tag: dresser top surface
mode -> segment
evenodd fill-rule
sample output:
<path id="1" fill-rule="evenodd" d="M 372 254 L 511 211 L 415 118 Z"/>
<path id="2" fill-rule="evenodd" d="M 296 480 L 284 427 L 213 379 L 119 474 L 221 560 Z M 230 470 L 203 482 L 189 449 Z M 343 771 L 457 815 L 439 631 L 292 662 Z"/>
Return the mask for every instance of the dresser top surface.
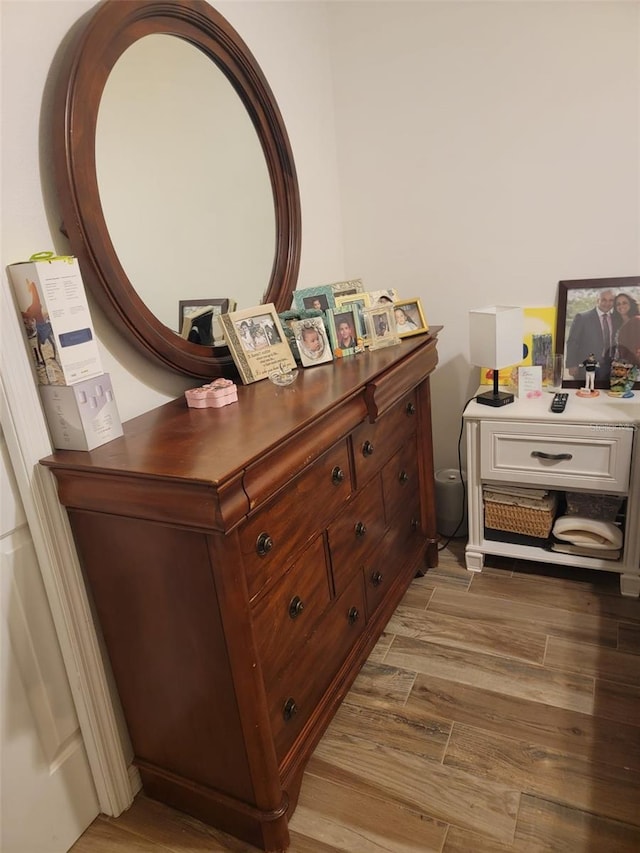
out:
<path id="1" fill-rule="evenodd" d="M 219 484 L 234 477 L 249 465 L 280 446 L 302 430 L 306 430 L 322 420 L 327 421 L 342 403 L 358 399 L 363 419 L 366 414 L 361 392 L 367 386 L 413 357 L 431 356 L 435 349 L 435 335 L 430 334 L 404 339 L 399 345 L 342 358 L 328 364 L 299 369 L 297 378 L 291 386 L 279 387 L 266 380 L 247 385 L 238 385 L 238 402 L 219 408 L 189 408 L 183 396 L 124 423 L 124 435 L 90 451 L 59 450 L 41 462 L 48 467 L 111 473 L 133 473 L 144 476 L 198 480 Z"/>

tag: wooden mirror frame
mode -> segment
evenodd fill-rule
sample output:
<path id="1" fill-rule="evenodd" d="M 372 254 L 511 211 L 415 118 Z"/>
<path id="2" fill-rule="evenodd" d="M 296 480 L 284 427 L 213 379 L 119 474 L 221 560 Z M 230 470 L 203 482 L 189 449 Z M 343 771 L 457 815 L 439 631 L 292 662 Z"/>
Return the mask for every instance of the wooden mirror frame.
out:
<path id="1" fill-rule="evenodd" d="M 267 164 L 274 198 L 276 244 L 272 273 L 262 301 L 274 303 L 278 311 L 288 310 L 296 284 L 300 260 L 301 220 L 299 191 L 293 158 L 284 123 L 271 89 L 250 50 L 227 21 L 204 0 L 104 0 L 89 17 L 66 53 L 54 96 L 53 125 L 53 147 L 55 179 L 63 220 L 62 227 L 81 266 L 84 280 L 108 317 L 133 345 L 166 367 L 188 376 L 209 378 L 236 373 L 228 347 L 210 347 L 189 343 L 157 319 L 139 296 L 120 263 L 109 234 L 100 201 L 95 158 L 96 128 L 100 101 L 108 77 L 117 60 L 130 45 L 146 35 L 161 33 L 181 37 L 205 53 L 223 72 L 243 102 L 258 135 Z"/>

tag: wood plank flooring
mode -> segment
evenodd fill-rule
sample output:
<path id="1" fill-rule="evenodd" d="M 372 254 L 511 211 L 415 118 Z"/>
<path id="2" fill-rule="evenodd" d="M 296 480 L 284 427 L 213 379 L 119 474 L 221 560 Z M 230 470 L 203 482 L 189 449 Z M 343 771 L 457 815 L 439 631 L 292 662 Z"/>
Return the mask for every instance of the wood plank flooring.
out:
<path id="1" fill-rule="evenodd" d="M 440 567 L 415 580 L 307 766 L 297 811 L 290 822 L 291 853 L 499 853 L 509 851 L 587 853 L 638 853 L 640 849 L 640 601 L 619 596 L 618 576 L 493 558 L 481 574 L 472 575 L 464 569 L 463 542 L 457 539 L 440 553 Z M 131 808 L 116 820 L 100 815 L 73 847 L 73 853 L 253 853 L 254 849 L 140 794 Z"/>

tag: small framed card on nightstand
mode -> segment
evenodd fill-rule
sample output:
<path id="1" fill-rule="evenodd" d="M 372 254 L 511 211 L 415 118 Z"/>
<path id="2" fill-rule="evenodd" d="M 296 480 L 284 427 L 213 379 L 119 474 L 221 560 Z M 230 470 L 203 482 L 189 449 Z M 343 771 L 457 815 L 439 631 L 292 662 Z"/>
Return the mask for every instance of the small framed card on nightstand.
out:
<path id="1" fill-rule="evenodd" d="M 532 399 L 542 396 L 542 366 L 528 366 L 518 368 L 518 399 Z"/>

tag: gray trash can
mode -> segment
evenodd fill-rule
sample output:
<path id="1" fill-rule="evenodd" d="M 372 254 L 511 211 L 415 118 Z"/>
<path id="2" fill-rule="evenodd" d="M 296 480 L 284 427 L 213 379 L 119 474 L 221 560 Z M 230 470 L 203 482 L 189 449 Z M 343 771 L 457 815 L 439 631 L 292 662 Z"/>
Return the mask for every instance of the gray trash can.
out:
<path id="1" fill-rule="evenodd" d="M 435 476 L 435 488 L 437 531 L 441 536 L 448 537 L 455 533 L 456 537 L 466 536 L 468 531 L 467 518 L 466 494 L 463 485 L 463 480 L 466 487 L 466 472 L 461 479 L 460 472 L 456 469 L 449 468 L 436 471 Z"/>

